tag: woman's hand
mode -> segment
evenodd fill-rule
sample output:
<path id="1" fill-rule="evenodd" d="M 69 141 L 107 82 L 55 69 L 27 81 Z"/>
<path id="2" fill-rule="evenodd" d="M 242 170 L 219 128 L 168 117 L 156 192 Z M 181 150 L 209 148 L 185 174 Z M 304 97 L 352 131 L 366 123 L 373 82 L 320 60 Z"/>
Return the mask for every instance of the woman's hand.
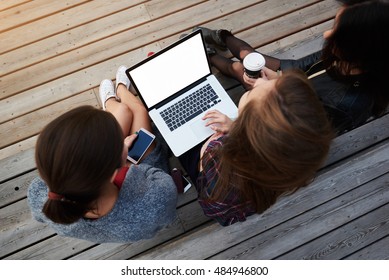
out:
<path id="1" fill-rule="evenodd" d="M 232 122 L 233 122 L 229 117 L 217 110 L 210 110 L 204 115 L 202 119 L 204 120 L 208 120 L 206 124 L 206 126 L 208 126 L 213 130 L 216 132 L 224 133 L 225 134 L 229 132 Z"/>
<path id="2" fill-rule="evenodd" d="M 130 148 L 137 137 L 139 135 L 135 134 L 132 134 L 128 136 L 124 139 L 124 144 L 126 147 L 128 151 L 129 148 L 129 146 Z"/>
<path id="3" fill-rule="evenodd" d="M 253 88 L 258 80 L 260 79 L 269 80 L 276 79 L 283 73 L 279 71 L 276 72 L 266 67 L 263 67 L 261 71 L 261 77 L 257 78 L 258 79 L 250 78 L 244 73 L 243 75 L 243 79 L 246 84 L 251 88 Z"/>
<path id="4" fill-rule="evenodd" d="M 269 80 L 278 79 L 282 72 L 278 71 L 277 72 L 270 69 L 266 67 L 263 67 L 261 71 L 261 77 L 264 79 Z"/>
<path id="5" fill-rule="evenodd" d="M 244 72 L 243 77 L 243 79 L 247 86 L 246 89 L 250 89 L 254 87 L 254 85 L 257 80 L 258 79 L 248 77 Z"/>
<path id="6" fill-rule="evenodd" d="M 137 134 L 131 134 L 133 135 L 127 136 L 124 140 L 124 142 L 122 154 L 122 166 L 128 166 L 130 165 L 128 161 L 127 163 L 127 154 L 129 149 L 137 137 Z"/>

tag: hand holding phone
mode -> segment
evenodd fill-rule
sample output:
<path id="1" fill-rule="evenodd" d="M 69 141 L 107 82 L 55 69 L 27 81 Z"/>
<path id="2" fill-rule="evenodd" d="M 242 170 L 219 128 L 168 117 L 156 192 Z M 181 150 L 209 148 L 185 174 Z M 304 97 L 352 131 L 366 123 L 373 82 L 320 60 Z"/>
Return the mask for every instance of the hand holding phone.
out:
<path id="1" fill-rule="evenodd" d="M 129 148 L 128 150 L 127 159 L 133 163 L 138 164 L 147 150 L 153 142 L 155 139 L 155 135 L 143 128 L 142 128 L 138 131 L 137 136 L 137 137 Z"/>

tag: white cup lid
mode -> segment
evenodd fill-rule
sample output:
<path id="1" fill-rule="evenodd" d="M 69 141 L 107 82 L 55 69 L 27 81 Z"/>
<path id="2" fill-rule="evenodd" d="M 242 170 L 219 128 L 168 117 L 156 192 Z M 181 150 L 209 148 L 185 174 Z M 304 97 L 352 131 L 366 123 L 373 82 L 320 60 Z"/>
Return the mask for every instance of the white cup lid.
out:
<path id="1" fill-rule="evenodd" d="M 243 64 L 245 68 L 251 71 L 257 71 L 263 68 L 265 64 L 265 58 L 260 54 L 256 52 L 252 53 L 251 53 L 246 56 L 243 61 Z"/>

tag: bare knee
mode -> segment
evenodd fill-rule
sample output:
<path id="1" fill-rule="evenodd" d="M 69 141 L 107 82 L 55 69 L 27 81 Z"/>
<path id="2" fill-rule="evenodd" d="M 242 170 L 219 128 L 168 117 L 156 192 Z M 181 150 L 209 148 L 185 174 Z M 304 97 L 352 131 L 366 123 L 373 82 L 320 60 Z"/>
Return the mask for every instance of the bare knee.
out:
<path id="1" fill-rule="evenodd" d="M 116 114 L 120 116 L 122 118 L 132 119 L 133 117 L 133 113 L 125 104 L 121 103 L 119 103 L 116 109 Z"/>
<path id="2" fill-rule="evenodd" d="M 119 103 L 118 103 L 115 109 L 112 113 L 115 117 L 119 124 L 123 132 L 123 135 L 127 136 L 129 134 L 133 119 L 133 113 L 125 104 Z"/>
<path id="3" fill-rule="evenodd" d="M 129 109 L 131 109 L 133 114 L 147 116 L 148 114 L 148 113 L 145 107 L 142 102 L 139 102 L 131 104 L 131 108 Z"/>

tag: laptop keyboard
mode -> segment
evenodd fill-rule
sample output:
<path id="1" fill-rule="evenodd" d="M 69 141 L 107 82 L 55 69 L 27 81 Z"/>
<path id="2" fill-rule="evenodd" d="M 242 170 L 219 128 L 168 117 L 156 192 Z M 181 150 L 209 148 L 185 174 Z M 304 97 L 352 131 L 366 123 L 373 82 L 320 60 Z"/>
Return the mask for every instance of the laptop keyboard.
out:
<path id="1" fill-rule="evenodd" d="M 194 92 L 188 96 L 167 108 L 160 112 L 160 114 L 167 125 L 171 131 L 176 129 L 200 114 L 214 106 L 221 101 L 216 93 L 209 84 L 208 84 Z"/>

